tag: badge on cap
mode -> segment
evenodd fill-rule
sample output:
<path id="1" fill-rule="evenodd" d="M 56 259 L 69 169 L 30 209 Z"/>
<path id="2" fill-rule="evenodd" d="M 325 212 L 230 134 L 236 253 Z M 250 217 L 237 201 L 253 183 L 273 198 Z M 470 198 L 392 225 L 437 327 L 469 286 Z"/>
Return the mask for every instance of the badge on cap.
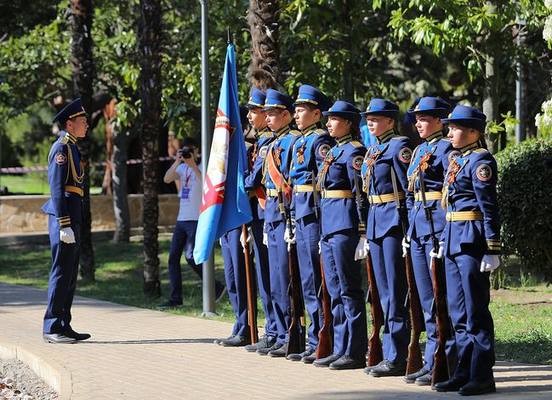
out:
<path id="1" fill-rule="evenodd" d="M 352 165 L 355 170 L 360 171 L 362 167 L 363 161 L 363 156 L 355 156 L 352 161 Z"/>
<path id="2" fill-rule="evenodd" d="M 476 171 L 476 175 L 479 180 L 484 182 L 489 181 L 492 177 L 492 171 L 491 167 L 487 164 L 482 164 L 477 167 Z"/>
<path id="3" fill-rule="evenodd" d="M 55 159 L 56 164 L 60 165 L 64 165 L 67 161 L 67 157 L 62 153 L 60 152 L 56 154 Z"/>
<path id="4" fill-rule="evenodd" d="M 328 144 L 321 144 L 318 149 L 318 153 L 321 158 L 325 158 L 331 148 L 330 147 Z"/>
<path id="5" fill-rule="evenodd" d="M 410 162 L 412 155 L 412 151 L 411 149 L 407 147 L 404 147 L 400 149 L 399 154 L 399 158 L 402 162 L 406 163 L 410 163 Z"/>

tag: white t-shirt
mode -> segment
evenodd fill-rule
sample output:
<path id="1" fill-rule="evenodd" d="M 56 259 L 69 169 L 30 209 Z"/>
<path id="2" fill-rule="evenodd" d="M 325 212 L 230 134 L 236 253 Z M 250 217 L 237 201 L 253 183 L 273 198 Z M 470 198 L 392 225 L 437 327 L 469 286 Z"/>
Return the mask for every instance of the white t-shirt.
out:
<path id="1" fill-rule="evenodd" d="M 202 184 L 201 179 L 196 177 L 196 173 L 187 164 L 183 163 L 176 168 L 176 172 L 180 178 L 180 190 L 178 194 L 180 199 L 179 213 L 177 219 L 179 221 L 183 221 L 198 220 L 202 197 Z M 201 171 L 201 165 L 197 166 Z"/>

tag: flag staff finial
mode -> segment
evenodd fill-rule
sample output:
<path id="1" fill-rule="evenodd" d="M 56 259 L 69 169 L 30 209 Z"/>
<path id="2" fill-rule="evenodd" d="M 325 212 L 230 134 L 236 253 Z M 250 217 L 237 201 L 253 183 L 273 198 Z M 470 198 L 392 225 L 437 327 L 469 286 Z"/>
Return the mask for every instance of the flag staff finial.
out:
<path id="1" fill-rule="evenodd" d="M 230 28 L 227 28 L 227 43 L 229 44 L 233 44 L 233 40 L 232 35 L 230 31 Z"/>

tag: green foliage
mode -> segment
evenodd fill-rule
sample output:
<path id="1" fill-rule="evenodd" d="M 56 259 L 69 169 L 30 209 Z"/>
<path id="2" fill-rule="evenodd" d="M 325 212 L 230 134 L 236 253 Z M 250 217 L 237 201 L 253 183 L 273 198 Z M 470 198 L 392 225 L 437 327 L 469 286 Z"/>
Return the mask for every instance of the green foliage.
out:
<path id="1" fill-rule="evenodd" d="M 514 252 L 519 255 L 526 268 L 533 273 L 543 275 L 548 282 L 552 282 L 552 249 L 550 245 L 552 241 L 552 218 L 550 181 L 552 183 L 552 140 L 536 140 L 527 140 L 521 144 L 508 147 L 496 155 L 499 167 L 498 196 L 502 225 L 502 239 L 506 252 Z"/>

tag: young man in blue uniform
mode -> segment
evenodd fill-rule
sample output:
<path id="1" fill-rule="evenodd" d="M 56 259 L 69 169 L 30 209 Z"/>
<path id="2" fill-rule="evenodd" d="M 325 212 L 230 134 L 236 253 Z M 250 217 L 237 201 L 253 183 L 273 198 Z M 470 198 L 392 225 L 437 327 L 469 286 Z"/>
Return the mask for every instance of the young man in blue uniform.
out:
<path id="1" fill-rule="evenodd" d="M 490 292 L 489 274 L 500 265 L 500 225 L 496 191 L 497 165 L 493 156 L 485 147 L 483 135 L 486 124 L 486 117 L 481 111 L 469 106 L 457 105 L 449 116 L 442 121 L 450 126 L 448 135 L 453 147 L 461 153 L 451 160 L 446 174 L 443 204 L 446 209 L 446 223 L 441 237 L 443 245 L 435 256 L 444 257 L 447 283 L 447 296 L 450 316 L 454 328 L 458 361 L 454 374 L 449 380 L 435 385 L 436 391 L 457 391 L 462 395 L 475 395 L 496 392 L 492 368 L 495 361 L 493 320 L 489 310 Z"/>
<path id="2" fill-rule="evenodd" d="M 248 111 L 247 117 L 256 134 L 256 141 L 249 149 L 250 169 L 245 179 L 245 187 L 250 196 L 253 219 L 250 226 L 254 250 L 258 290 L 265 316 L 264 334 L 257 343 L 244 346 L 247 351 L 254 352 L 260 349 L 269 349 L 276 342 L 277 330 L 276 321 L 270 291 L 270 272 L 268 258 L 268 250 L 263 241 L 265 194 L 262 182 L 262 170 L 269 146 L 274 139 L 274 135 L 267 126 L 265 114 L 263 110 L 266 94 L 259 89 L 253 88 L 247 105 Z"/>
<path id="3" fill-rule="evenodd" d="M 328 367 L 333 370 L 355 369 L 364 367 L 367 347 L 367 331 L 366 310 L 362 288 L 361 267 L 359 260 L 366 257 L 366 239 L 364 235 L 365 202 L 356 200 L 362 193 L 360 172 L 366 148 L 358 141 L 360 137 L 359 125 L 360 117 L 359 110 L 350 103 L 343 101 L 336 101 L 324 115 L 328 117 L 327 126 L 331 135 L 336 141 L 336 145 L 328 152 L 318 178 L 321 191 L 321 240 L 320 245 L 327 288 L 331 298 L 331 306 L 333 321 L 333 349 L 331 355 L 314 361 L 316 367 Z"/>
<path id="4" fill-rule="evenodd" d="M 52 258 L 52 267 L 48 287 L 48 303 L 43 324 L 43 339 L 49 343 L 71 343 L 90 338 L 89 334 L 75 332 L 70 325 L 71 319 L 71 308 L 75 291 L 78 272 L 80 249 L 80 233 L 82 218 L 83 179 L 84 175 L 80 162 L 80 153 L 76 144 L 78 138 L 85 138 L 88 128 L 87 116 L 80 99 L 76 99 L 61 110 L 55 117 L 53 123 L 57 122 L 62 129 L 59 139 L 52 145 L 48 157 L 48 177 L 50 188 L 50 199 L 43 205 L 42 209 L 48 216 L 48 224 Z"/>
<path id="5" fill-rule="evenodd" d="M 302 85 L 299 89 L 298 97 L 295 102 L 295 121 L 302 134 L 293 147 L 290 174 L 290 180 L 293 187 L 293 200 L 292 211 L 295 224 L 291 232 L 287 232 L 286 238 L 289 243 L 294 242 L 301 251 L 297 251 L 304 303 L 311 322 L 307 332 L 308 339 L 305 351 L 299 354 L 288 354 L 287 359 L 294 361 L 301 360 L 306 363 L 312 363 L 316 358 L 315 352 L 318 345 L 318 335 L 322 322 L 322 307 L 318 296 L 321 284 L 320 257 L 319 251 L 320 231 L 319 221 L 315 209 L 314 192 L 316 184 L 315 178 L 329 150 L 334 145 L 335 141 L 321 125 L 322 112 L 327 110 L 330 106 L 328 97 L 318 89 L 309 85 Z"/>
<path id="6" fill-rule="evenodd" d="M 273 132 L 275 139 L 269 146 L 264 166 L 264 182 L 267 192 L 267 196 L 265 212 L 265 231 L 269 257 L 271 294 L 277 329 L 277 337 L 276 342 L 270 349 L 258 349 L 259 354 L 268 354 L 273 357 L 285 357 L 287 353 L 289 336 L 288 331 L 290 323 L 290 299 L 288 293 L 289 279 L 287 246 L 284 237 L 286 225 L 285 218 L 281 211 L 281 206 L 289 208 L 291 201 L 291 190 L 289 184 L 289 170 L 293 145 L 301 133 L 291 128 L 293 108 L 293 100 L 289 95 L 268 88 L 264 107 L 268 128 Z"/>
<path id="7" fill-rule="evenodd" d="M 423 141 L 414 151 L 407 173 L 409 184 L 407 196 L 413 206 L 409 211 L 409 229 L 407 237 L 403 241 L 403 254 L 410 252 L 419 297 L 423 312 L 427 338 L 424 355 L 424 365 L 420 370 L 405 376 L 405 382 L 420 385 L 430 385 L 432 381 L 432 373 L 437 342 L 437 335 L 430 253 L 433 247 L 432 228 L 424 210 L 421 181 L 423 179 L 425 190 L 426 207 L 431 211 L 434 235 L 439 238 L 445 224 L 445 213 L 440 206 L 444 176 L 449 164 L 448 160 L 452 150 L 452 146 L 449 140 L 444 137 L 442 119 L 447 116 L 450 111 L 450 105 L 439 97 L 422 97 L 410 113 L 415 119 L 415 125 L 420 137 Z M 454 344 L 454 340 L 447 342 L 447 349 L 449 354 Z"/>
<path id="8" fill-rule="evenodd" d="M 412 153 L 408 138 L 395 134 L 395 123 L 399 110 L 396 104 L 388 100 L 375 98 L 371 100 L 366 112 L 361 113 L 365 116 L 370 133 L 376 137 L 377 143 L 368 147 L 363 165 L 364 184 L 370 205 L 368 214 L 366 235 L 368 242 L 384 317 L 383 353 L 384 359 L 380 364 L 365 371 L 374 377 L 404 375 L 406 366 L 407 349 L 409 341 L 408 316 L 406 305 L 407 290 L 405 268 L 401 245 L 403 237 L 401 217 L 396 205 L 396 198 L 403 203 L 408 186 L 406 172 Z"/>

